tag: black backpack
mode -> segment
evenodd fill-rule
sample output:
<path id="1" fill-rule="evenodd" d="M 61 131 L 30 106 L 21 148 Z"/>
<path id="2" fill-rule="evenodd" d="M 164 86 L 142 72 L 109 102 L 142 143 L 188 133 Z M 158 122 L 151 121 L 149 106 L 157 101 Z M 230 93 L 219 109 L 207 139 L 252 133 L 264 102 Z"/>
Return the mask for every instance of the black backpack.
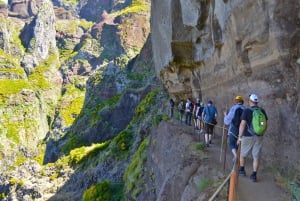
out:
<path id="1" fill-rule="evenodd" d="M 241 120 L 241 116 L 243 112 L 243 108 L 237 108 L 235 111 L 234 116 L 232 120 L 233 125 L 238 128 L 239 128 L 239 127 Z"/>
<path id="2" fill-rule="evenodd" d="M 204 107 L 199 106 L 198 113 L 197 111 L 197 116 L 202 116 L 202 114 Z"/>

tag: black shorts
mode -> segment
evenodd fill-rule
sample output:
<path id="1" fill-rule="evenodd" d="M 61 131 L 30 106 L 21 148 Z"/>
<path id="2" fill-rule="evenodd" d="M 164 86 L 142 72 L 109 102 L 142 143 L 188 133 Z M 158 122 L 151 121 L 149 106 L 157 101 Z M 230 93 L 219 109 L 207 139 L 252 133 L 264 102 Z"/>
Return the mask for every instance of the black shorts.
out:
<path id="1" fill-rule="evenodd" d="M 205 133 L 209 134 L 213 134 L 214 125 L 213 125 L 209 123 L 205 123 Z"/>

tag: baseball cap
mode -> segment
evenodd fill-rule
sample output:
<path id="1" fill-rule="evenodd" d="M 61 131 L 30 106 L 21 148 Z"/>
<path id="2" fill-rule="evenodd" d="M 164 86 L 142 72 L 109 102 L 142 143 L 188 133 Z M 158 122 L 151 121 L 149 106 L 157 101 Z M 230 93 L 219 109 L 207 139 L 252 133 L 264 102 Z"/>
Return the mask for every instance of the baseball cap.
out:
<path id="1" fill-rule="evenodd" d="M 256 103 L 260 102 L 258 100 L 258 96 L 256 94 L 252 94 L 248 96 L 250 97 L 249 98 L 252 102 Z"/>
<path id="2" fill-rule="evenodd" d="M 211 99 L 210 101 L 209 99 L 208 104 L 212 104 L 213 103 Z"/>
<path id="3" fill-rule="evenodd" d="M 234 100 L 237 102 L 244 102 L 244 100 L 242 96 L 236 96 Z"/>

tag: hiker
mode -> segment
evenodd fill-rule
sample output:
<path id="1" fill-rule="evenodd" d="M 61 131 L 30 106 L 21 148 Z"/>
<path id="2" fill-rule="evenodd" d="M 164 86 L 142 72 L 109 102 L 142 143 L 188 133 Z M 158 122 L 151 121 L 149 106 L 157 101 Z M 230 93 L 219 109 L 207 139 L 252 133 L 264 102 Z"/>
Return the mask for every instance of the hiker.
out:
<path id="1" fill-rule="evenodd" d="M 171 97 L 170 102 L 170 118 L 173 118 L 174 112 L 174 107 L 175 103 L 173 99 Z"/>
<path id="2" fill-rule="evenodd" d="M 185 106 L 183 100 L 184 99 L 181 99 L 179 104 L 178 104 L 179 118 L 179 119 L 182 124 L 183 121 L 183 117 L 185 110 Z"/>
<path id="3" fill-rule="evenodd" d="M 241 115 L 243 111 L 245 108 L 244 104 L 244 100 L 242 96 L 236 96 L 234 99 L 234 103 L 235 103 L 230 109 L 228 115 L 225 110 L 224 113 L 224 124 L 228 126 L 229 124 L 228 136 L 229 134 L 229 147 L 233 155 L 233 161 L 235 164 L 237 157 L 237 141 L 238 137 L 239 127 L 241 120 Z"/>
<path id="4" fill-rule="evenodd" d="M 201 128 L 199 126 L 198 128 L 197 119 L 199 117 L 197 117 L 200 106 L 200 100 L 198 97 L 195 104 L 194 103 L 193 111 L 193 115 L 194 119 L 193 117 L 194 123 L 194 128 L 197 130 Z"/>
<path id="5" fill-rule="evenodd" d="M 202 102 L 200 102 L 200 104 L 199 108 L 197 112 L 197 126 L 199 129 L 201 134 L 203 131 L 204 126 L 203 123 L 202 118 L 202 114 L 204 107 L 204 103 Z"/>
<path id="6" fill-rule="evenodd" d="M 265 119 L 265 123 L 260 123 L 264 125 L 266 130 L 267 126 L 267 122 L 268 118 L 266 113 L 264 109 L 258 107 L 258 104 L 259 100 L 257 95 L 252 93 L 249 97 L 249 107 L 245 109 L 244 110 L 241 117 L 241 121 L 239 129 L 239 135 L 238 144 L 241 143 L 241 147 L 240 166 L 239 174 L 246 177 L 246 173 L 244 165 L 245 165 L 245 158 L 249 153 L 252 149 L 253 165 L 253 171 L 250 177 L 250 181 L 256 182 L 257 180 L 257 172 L 259 165 L 259 160 L 261 153 L 262 143 L 263 137 L 253 133 L 253 119 L 257 116 L 253 114 L 257 108 L 258 109 L 263 113 Z"/>
<path id="7" fill-rule="evenodd" d="M 213 102 L 210 100 L 209 100 L 206 107 L 204 107 L 202 114 L 202 118 L 205 123 L 205 139 L 206 147 L 209 147 L 209 143 L 210 145 L 212 142 L 212 136 L 214 128 L 214 119 L 216 119 L 217 115 L 217 110 L 215 106 L 213 106 Z"/>
<path id="8" fill-rule="evenodd" d="M 186 104 L 185 108 L 186 114 L 185 122 L 186 124 L 191 126 L 191 122 L 192 114 L 193 104 L 190 98 L 188 98 Z"/>

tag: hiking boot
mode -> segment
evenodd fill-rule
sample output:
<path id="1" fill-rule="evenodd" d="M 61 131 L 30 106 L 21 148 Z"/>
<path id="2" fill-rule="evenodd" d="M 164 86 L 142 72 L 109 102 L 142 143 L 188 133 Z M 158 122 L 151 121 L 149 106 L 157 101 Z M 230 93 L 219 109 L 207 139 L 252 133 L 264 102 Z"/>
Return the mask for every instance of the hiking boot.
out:
<path id="1" fill-rule="evenodd" d="M 246 176 L 246 173 L 244 169 L 240 169 L 239 171 L 239 175 L 244 176 Z"/>
<path id="2" fill-rule="evenodd" d="M 252 182 L 256 182 L 257 180 L 256 174 L 252 173 L 250 177 L 250 179 Z"/>
<path id="3" fill-rule="evenodd" d="M 212 142 L 213 141 L 209 140 L 209 144 L 212 144 Z"/>

